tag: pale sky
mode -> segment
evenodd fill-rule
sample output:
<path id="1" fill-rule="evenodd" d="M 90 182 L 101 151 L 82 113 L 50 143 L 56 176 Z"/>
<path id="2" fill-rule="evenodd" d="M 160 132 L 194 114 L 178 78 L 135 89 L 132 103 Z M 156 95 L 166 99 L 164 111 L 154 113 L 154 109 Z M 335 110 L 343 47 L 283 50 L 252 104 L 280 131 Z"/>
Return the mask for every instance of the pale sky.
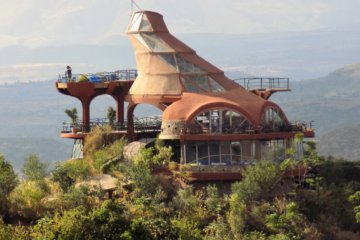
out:
<path id="1" fill-rule="evenodd" d="M 144 10 L 150 10 L 160 12 L 164 17 L 170 31 L 176 34 L 185 33 L 201 32 L 242 34 L 272 32 L 301 31 L 320 29 L 340 29 L 350 26 L 360 26 L 360 0 L 355 0 L 137 0 L 136 3 Z M 65 45 L 70 44 L 100 44 L 115 35 L 124 34 L 130 17 L 131 9 L 131 0 L 0 0 L 0 48 L 12 45 L 22 45 L 31 47 Z"/>

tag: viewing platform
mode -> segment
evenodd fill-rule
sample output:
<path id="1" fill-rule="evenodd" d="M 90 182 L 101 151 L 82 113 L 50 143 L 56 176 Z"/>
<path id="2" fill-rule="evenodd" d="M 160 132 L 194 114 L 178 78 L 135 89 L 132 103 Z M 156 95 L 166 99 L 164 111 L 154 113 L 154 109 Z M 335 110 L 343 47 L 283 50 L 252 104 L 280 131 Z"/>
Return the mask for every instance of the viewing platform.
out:
<path id="1" fill-rule="evenodd" d="M 263 78 L 256 77 L 252 78 L 240 78 L 234 79 L 235 82 L 241 85 L 247 90 L 265 99 L 268 99 L 273 93 L 278 92 L 291 91 L 289 83 L 289 78 L 285 78 L 271 77 Z"/>
<path id="2" fill-rule="evenodd" d="M 55 84 L 57 90 L 62 94 L 74 97 L 80 100 L 82 107 L 82 122 L 77 124 L 79 134 L 72 131 L 62 131 L 61 136 L 66 138 L 83 139 L 85 133 L 89 132 L 93 124 L 90 120 L 90 105 L 93 99 L 101 95 L 110 95 L 116 102 L 116 123 L 120 125 L 125 125 L 124 108 L 125 97 L 127 94 L 137 76 L 137 70 L 119 70 L 112 72 L 102 72 L 94 74 L 73 74 L 70 79 L 67 75 L 59 75 L 58 80 Z"/>
<path id="3" fill-rule="evenodd" d="M 63 122 L 62 129 L 60 134 L 62 138 L 83 139 L 87 135 L 89 131 L 98 126 L 102 126 L 109 125 L 113 129 L 112 134 L 116 135 L 125 136 L 128 134 L 128 121 L 126 120 L 122 123 L 118 122 L 114 122 L 110 123 L 107 119 L 91 119 L 89 124 L 84 124 L 80 122 L 73 124 L 69 122 Z M 145 133 L 149 135 L 156 135 L 160 132 L 161 126 L 161 116 L 153 116 L 149 117 L 139 118 L 134 118 L 133 128 L 134 132 L 133 134 L 141 136 L 141 134 Z"/>
<path id="4" fill-rule="evenodd" d="M 119 70 L 111 72 L 100 72 L 95 74 L 91 73 L 85 74 L 72 74 L 71 79 L 70 79 L 64 74 L 59 74 L 58 79 L 58 83 L 79 82 L 84 82 L 88 81 L 94 83 L 102 83 L 116 81 L 134 81 L 137 76 L 137 70 L 131 69 L 129 70 Z"/>

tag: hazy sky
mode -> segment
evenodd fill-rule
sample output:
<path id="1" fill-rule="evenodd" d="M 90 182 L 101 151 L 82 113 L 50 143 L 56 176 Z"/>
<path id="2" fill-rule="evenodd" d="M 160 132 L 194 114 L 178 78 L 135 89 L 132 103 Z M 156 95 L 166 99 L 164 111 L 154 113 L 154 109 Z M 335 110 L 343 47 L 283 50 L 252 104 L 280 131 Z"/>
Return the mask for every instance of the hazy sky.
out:
<path id="1" fill-rule="evenodd" d="M 322 28 L 340 29 L 352 25 L 360 25 L 360 0 L 355 0 L 136 0 L 137 5 L 143 10 L 157 11 L 163 14 L 170 31 L 176 34 L 193 32 L 232 33 L 245 34 L 249 33 L 295 31 L 310 30 Z M 124 34 L 131 11 L 131 0 L 0 0 L 0 47 L 5 47 L 11 45 L 23 45 L 32 47 L 62 45 L 77 43 L 84 44 L 101 43 L 115 34 Z"/>

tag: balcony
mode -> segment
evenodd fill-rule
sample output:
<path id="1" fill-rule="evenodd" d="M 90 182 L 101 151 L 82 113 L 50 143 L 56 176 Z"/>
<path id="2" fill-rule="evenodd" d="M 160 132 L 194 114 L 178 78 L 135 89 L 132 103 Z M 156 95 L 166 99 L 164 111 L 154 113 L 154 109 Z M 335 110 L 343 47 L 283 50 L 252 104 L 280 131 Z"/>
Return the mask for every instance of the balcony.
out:
<path id="1" fill-rule="evenodd" d="M 246 89 L 250 91 L 256 91 L 254 90 L 263 91 L 290 91 L 289 80 L 289 78 L 237 78 L 239 79 L 234 79 L 235 82 L 241 85 Z"/>
<path id="2" fill-rule="evenodd" d="M 72 74 L 70 82 L 67 75 L 65 74 L 59 74 L 58 78 L 58 82 L 60 83 L 75 82 L 83 82 L 85 81 L 95 83 L 101 83 L 115 81 L 128 81 L 135 80 L 138 74 L 137 70 L 116 70 L 118 71 L 108 72 L 102 72 L 94 74 L 90 73 L 86 74 Z"/>
<path id="3" fill-rule="evenodd" d="M 91 119 L 89 124 L 84 124 L 80 122 L 73 124 L 69 122 L 63 122 L 61 133 L 86 134 L 94 128 L 98 126 L 110 125 L 114 132 L 126 133 L 128 129 L 128 122 L 126 121 L 122 124 L 117 122 L 109 123 L 108 119 L 102 118 L 98 118 L 96 119 Z M 134 121 L 134 132 L 159 132 L 161 127 L 161 116 L 151 116 L 153 117 L 135 118 Z"/>
<path id="4" fill-rule="evenodd" d="M 196 128 L 189 126 L 181 131 L 180 136 L 180 141 L 205 141 L 203 140 L 212 141 L 233 141 L 238 140 L 275 139 L 280 139 L 291 138 L 299 133 L 303 134 L 305 138 L 311 138 L 315 136 L 312 126 L 312 122 L 307 123 L 302 121 L 298 121 L 288 124 L 290 125 L 263 125 L 258 128 L 253 127 L 255 126 L 248 126 L 241 128 L 237 128 L 236 131 L 227 131 L 223 130 L 219 131 L 210 131 L 206 128 L 202 128 L 198 126 Z"/>

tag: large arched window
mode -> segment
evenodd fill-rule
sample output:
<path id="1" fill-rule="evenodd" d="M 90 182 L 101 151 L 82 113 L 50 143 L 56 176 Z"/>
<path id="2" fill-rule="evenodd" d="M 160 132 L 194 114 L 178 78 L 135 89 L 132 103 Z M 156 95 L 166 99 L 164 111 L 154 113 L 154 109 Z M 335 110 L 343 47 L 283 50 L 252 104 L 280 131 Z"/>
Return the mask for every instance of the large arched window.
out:
<path id="1" fill-rule="evenodd" d="M 201 133 L 214 133 L 235 134 L 243 133 L 251 128 L 251 124 L 247 118 L 242 114 L 238 112 L 228 109 L 211 109 L 204 111 L 197 115 L 192 122 L 190 128 L 196 132 Z"/>
<path id="2" fill-rule="evenodd" d="M 206 142 L 188 142 L 183 145 L 184 153 L 184 163 L 192 165 L 240 165 L 248 163 L 248 159 L 242 155 L 242 146 L 240 141 L 232 142 L 229 141 L 225 142 L 212 141 Z"/>
<path id="3" fill-rule="evenodd" d="M 270 107 L 265 110 L 262 120 L 262 126 L 264 131 L 276 131 L 285 126 L 285 117 L 281 110 L 277 108 L 273 107 Z"/>

